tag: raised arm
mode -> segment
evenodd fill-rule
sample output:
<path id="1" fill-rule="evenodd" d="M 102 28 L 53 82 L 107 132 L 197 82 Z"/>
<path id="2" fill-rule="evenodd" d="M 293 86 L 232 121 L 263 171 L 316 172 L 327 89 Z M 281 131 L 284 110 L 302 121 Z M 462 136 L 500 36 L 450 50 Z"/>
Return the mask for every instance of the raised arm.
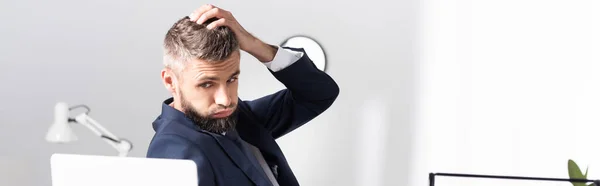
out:
<path id="1" fill-rule="evenodd" d="M 286 89 L 253 101 L 245 101 L 240 103 L 248 107 L 259 121 L 271 132 L 275 139 L 293 130 L 314 118 L 329 108 L 337 97 L 339 92 L 339 87 L 331 77 L 316 67 L 302 49 L 283 48 L 270 45 L 253 36 L 242 27 L 230 12 L 211 5 L 204 5 L 195 11 L 189 16 L 190 20 L 202 23 L 210 19 L 215 18 L 219 19 L 206 26 L 210 29 L 225 26 L 229 27 L 235 34 L 240 46 L 240 49 L 247 52 L 266 65 L 274 76 L 282 83 L 286 86 Z"/>
<path id="2" fill-rule="evenodd" d="M 332 105 L 339 93 L 339 88 L 336 82 L 327 74 L 317 68 L 306 54 L 303 49 L 287 48 L 280 48 L 275 59 L 270 66 L 269 70 L 274 76 L 278 80 L 286 86 L 286 88 L 275 93 L 255 100 L 244 102 L 256 117 L 272 134 L 274 138 L 278 138 L 301 126 L 322 113 Z M 286 60 L 295 60 L 290 55 L 297 56 L 301 56 L 294 61 L 284 61 Z M 278 67 L 282 69 L 274 69 Z"/>

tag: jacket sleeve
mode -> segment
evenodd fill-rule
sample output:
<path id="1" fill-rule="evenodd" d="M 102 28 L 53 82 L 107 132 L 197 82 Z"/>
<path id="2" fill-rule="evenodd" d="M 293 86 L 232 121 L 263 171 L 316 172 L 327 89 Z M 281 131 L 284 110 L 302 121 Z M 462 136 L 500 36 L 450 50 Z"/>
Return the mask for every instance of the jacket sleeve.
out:
<path id="1" fill-rule="evenodd" d="M 317 68 L 306 54 L 303 49 L 289 48 L 285 48 L 295 51 L 304 52 L 304 55 L 300 59 L 289 66 L 276 72 L 269 70 L 277 80 L 284 84 L 286 88 L 270 95 L 265 96 L 255 100 L 248 101 L 244 101 L 255 117 L 265 128 L 269 130 L 274 138 L 278 138 L 292 131 L 313 119 L 322 113 L 332 105 L 339 93 L 339 88 L 336 82 L 327 74 Z"/>
<path id="2" fill-rule="evenodd" d="M 147 156 L 149 158 L 183 159 L 192 160 L 194 161 L 197 167 L 198 183 L 199 186 L 215 186 L 215 176 L 210 164 L 206 157 L 200 149 L 195 144 L 184 138 L 174 134 L 163 134 L 156 137 L 149 148 Z"/>

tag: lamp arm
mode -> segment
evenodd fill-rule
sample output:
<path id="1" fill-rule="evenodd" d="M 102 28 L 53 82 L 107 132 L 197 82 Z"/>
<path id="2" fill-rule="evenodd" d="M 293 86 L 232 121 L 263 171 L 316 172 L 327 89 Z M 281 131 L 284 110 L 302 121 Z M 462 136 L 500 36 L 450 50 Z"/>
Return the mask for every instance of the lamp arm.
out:
<path id="1" fill-rule="evenodd" d="M 109 131 L 104 127 L 85 113 L 82 113 L 75 118 L 76 122 L 86 127 L 90 130 L 95 134 L 100 137 L 119 152 L 119 156 L 127 156 L 128 152 L 131 150 L 132 146 L 131 142 L 123 139 L 120 139 Z"/>

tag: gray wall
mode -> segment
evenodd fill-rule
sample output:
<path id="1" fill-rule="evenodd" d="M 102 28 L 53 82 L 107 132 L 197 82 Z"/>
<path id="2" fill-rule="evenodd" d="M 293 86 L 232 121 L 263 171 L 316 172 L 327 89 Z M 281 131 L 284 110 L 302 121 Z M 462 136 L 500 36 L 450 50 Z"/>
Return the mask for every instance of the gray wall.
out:
<path id="1" fill-rule="evenodd" d="M 356 154 L 371 142 L 364 140 L 362 126 L 370 123 L 363 118 L 364 100 L 377 99 L 388 114 L 383 115 L 385 150 L 378 152 L 384 163 L 380 171 L 383 185 L 407 185 L 411 145 L 411 115 L 414 97 L 416 42 L 418 2 L 413 0 L 389 1 L 318 1 L 314 0 L 296 1 L 122 1 L 118 0 L 90 1 L 61 0 L 51 1 L 20 0 L 2 0 L 0 4 L 0 83 L 3 87 L 0 95 L 4 99 L 0 111 L 0 174 L 0 181 L 1 185 L 50 185 L 49 157 L 53 153 L 69 153 L 115 155 L 115 151 L 80 125 L 73 127 L 81 140 L 67 145 L 47 144 L 43 137 L 53 118 L 53 106 L 58 100 L 73 104 L 86 104 L 92 108 L 91 116 L 117 135 L 131 140 L 135 146 L 131 156 L 144 156 L 153 133 L 151 123 L 160 111 L 161 101 L 169 96 L 160 82 L 161 56 L 161 43 L 164 33 L 176 19 L 189 14 L 192 10 L 205 3 L 212 3 L 232 11 L 245 28 L 266 42 L 278 44 L 290 35 L 305 34 L 314 37 L 324 45 L 329 60 L 328 73 L 340 84 L 341 92 L 338 100 L 328 111 L 297 131 L 279 140 L 302 185 L 359 185 L 362 174 L 359 169 L 362 159 Z M 242 60 L 242 75 L 239 95 L 244 99 L 252 99 L 283 88 L 259 62 L 244 53 Z"/>

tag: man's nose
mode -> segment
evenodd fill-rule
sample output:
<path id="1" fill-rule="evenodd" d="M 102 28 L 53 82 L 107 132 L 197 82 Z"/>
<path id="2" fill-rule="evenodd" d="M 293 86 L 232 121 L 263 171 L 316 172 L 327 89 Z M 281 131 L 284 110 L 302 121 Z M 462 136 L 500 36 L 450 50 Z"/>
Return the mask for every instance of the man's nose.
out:
<path id="1" fill-rule="evenodd" d="M 228 93 L 228 91 L 226 87 L 222 87 L 217 90 L 215 97 L 215 103 L 221 106 L 225 107 L 229 107 L 231 103 L 231 99 Z"/>

